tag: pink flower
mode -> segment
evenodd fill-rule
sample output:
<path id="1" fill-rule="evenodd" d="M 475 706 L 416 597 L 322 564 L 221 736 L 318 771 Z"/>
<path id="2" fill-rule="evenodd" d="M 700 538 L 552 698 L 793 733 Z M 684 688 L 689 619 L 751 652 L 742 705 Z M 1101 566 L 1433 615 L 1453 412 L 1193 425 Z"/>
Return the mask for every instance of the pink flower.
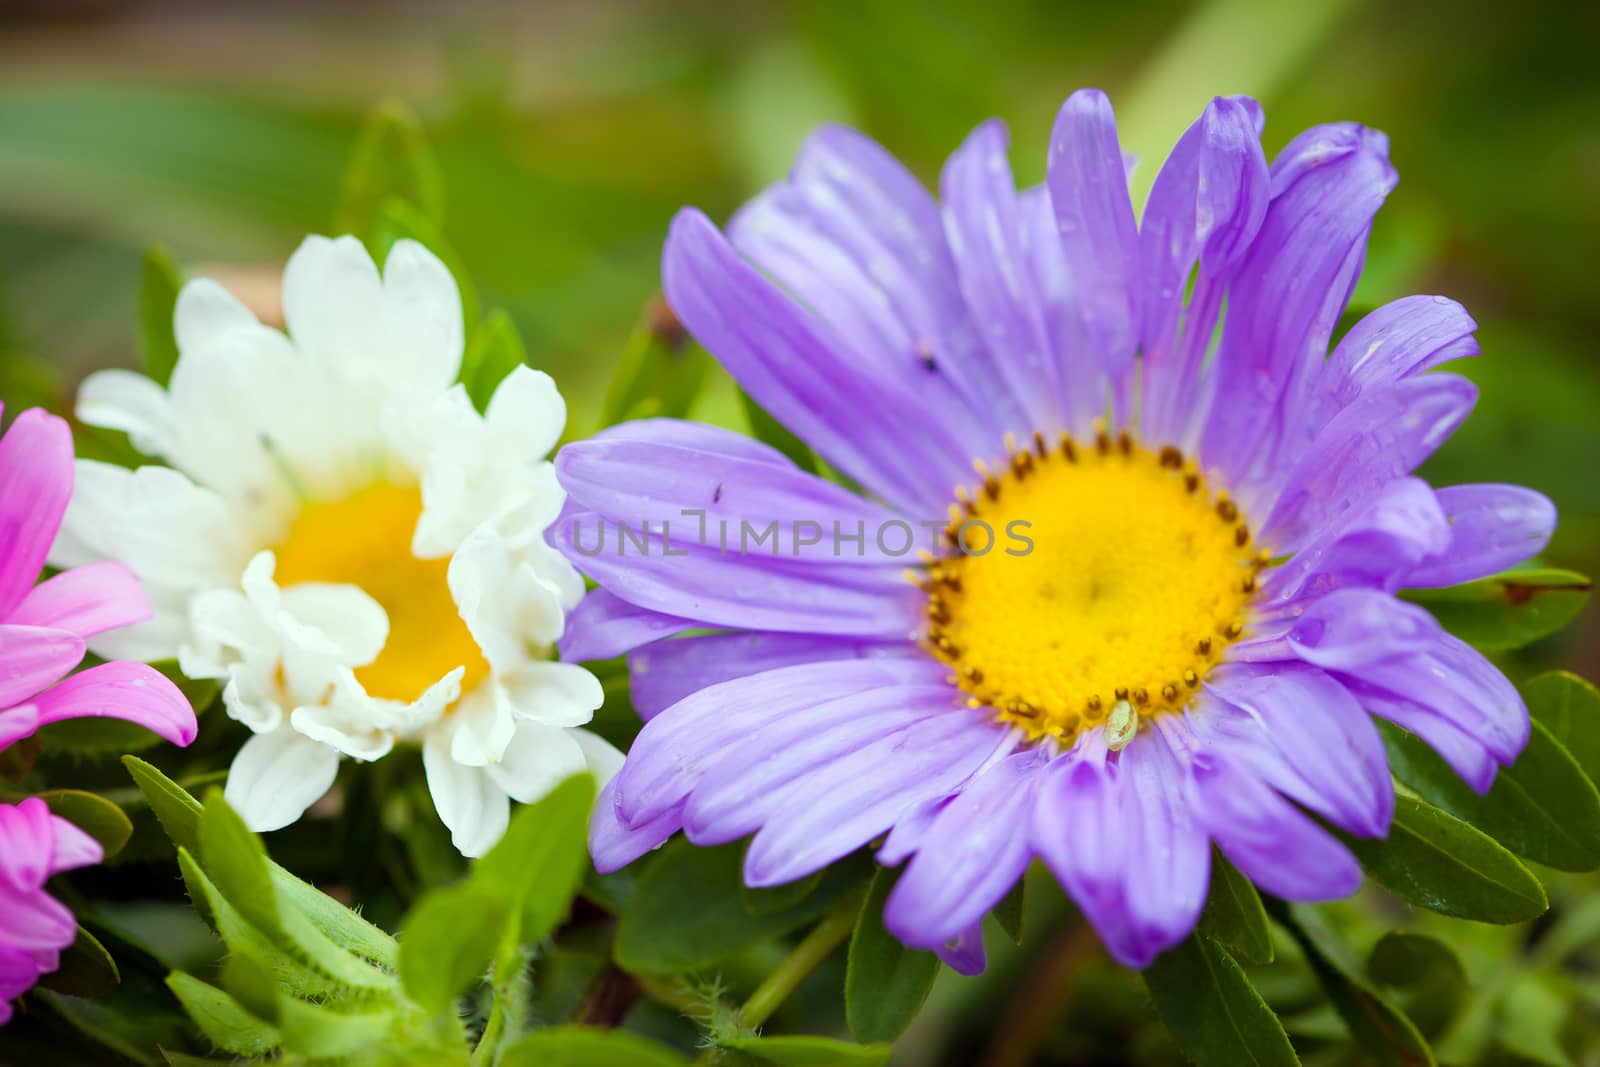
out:
<path id="1" fill-rule="evenodd" d="M 175 684 L 146 664 L 111 662 L 65 677 L 82 660 L 88 637 L 149 619 L 152 605 L 131 573 L 119 563 L 103 562 L 72 569 L 36 584 L 72 493 L 74 474 L 71 434 L 64 421 L 37 408 L 22 412 L 0 442 L 0 750 L 50 723 L 70 718 L 102 716 L 134 721 L 177 745 L 189 745 L 197 730 L 194 712 Z"/>
<path id="2" fill-rule="evenodd" d="M 118 562 L 98 563 L 66 571 L 38 584 L 38 579 L 72 493 L 74 474 L 72 440 L 66 423 L 39 409 L 24 411 L 0 441 L 0 750 L 50 723 L 70 718 L 104 716 L 136 722 L 177 745 L 189 745 L 197 730 L 195 713 L 176 685 L 143 663 L 110 662 L 68 676 L 83 658 L 88 637 L 149 619 L 152 606 L 132 574 Z M 40 975 L 57 969 L 60 952 L 74 941 L 76 925 L 70 910 L 43 891 L 46 880 L 61 871 L 100 862 L 103 848 L 77 827 L 51 813 L 42 799 L 29 798 L 16 805 L 0 805 L 0 1026 L 11 1018 L 10 1000 L 30 989 Z"/>
<path id="3" fill-rule="evenodd" d="M 51 813 L 42 799 L 29 798 L 16 805 L 0 805 L 0 1026 L 11 1019 L 10 1000 L 27 991 L 41 975 L 54 971 L 59 965 L 59 953 L 74 942 L 76 923 L 69 910 L 43 890 L 46 879 L 61 871 L 98 863 L 104 855 L 100 845 L 75 825 Z"/>

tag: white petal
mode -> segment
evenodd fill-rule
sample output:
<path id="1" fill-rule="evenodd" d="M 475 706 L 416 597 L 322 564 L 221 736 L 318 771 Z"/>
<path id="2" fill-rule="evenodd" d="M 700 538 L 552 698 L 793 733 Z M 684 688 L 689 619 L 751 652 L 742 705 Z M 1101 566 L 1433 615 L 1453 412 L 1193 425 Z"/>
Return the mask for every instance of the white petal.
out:
<path id="1" fill-rule="evenodd" d="M 515 718 L 497 684 L 479 686 L 455 707 L 447 725 L 450 736 L 450 756 L 455 762 L 467 766 L 481 766 L 497 762 L 503 757 L 517 730 Z"/>
<path id="2" fill-rule="evenodd" d="M 184 354 L 215 349 L 228 343 L 228 338 L 235 333 L 263 328 L 252 312 L 223 287 L 211 279 L 202 278 L 189 281 L 181 290 L 174 310 L 174 329 L 181 362 Z"/>
<path id="3" fill-rule="evenodd" d="M 485 770 L 500 788 L 519 803 L 535 803 L 562 781 L 585 770 L 588 765 L 585 750 L 575 732 L 525 721 L 517 723 L 515 736 L 507 747 L 501 763 L 488 765 Z"/>
<path id="4" fill-rule="evenodd" d="M 340 714 L 341 709 L 318 705 L 297 707 L 290 716 L 290 723 L 294 729 L 312 739 L 359 760 L 370 762 L 381 758 L 393 750 L 394 738 L 393 733 L 368 722 L 354 721 Z"/>
<path id="5" fill-rule="evenodd" d="M 287 727 L 270 733 L 257 734 L 242 746 L 231 767 L 225 790 L 225 798 L 254 832 L 265 832 L 281 828 L 294 822 L 332 787 L 337 775 L 339 752 Z"/>
<path id="6" fill-rule="evenodd" d="M 428 786 L 440 818 L 452 832 L 452 842 L 462 855 L 473 858 L 483 855 L 502 837 L 509 822 L 509 799 L 482 768 L 462 767 L 450 759 L 444 739 L 430 736 L 423 748 L 423 759 Z"/>
<path id="7" fill-rule="evenodd" d="M 567 731 L 583 751 L 588 768 L 596 780 L 597 788 L 603 788 L 621 768 L 625 759 L 624 754 L 599 735 L 583 728 L 575 728 Z"/>
<path id="8" fill-rule="evenodd" d="M 283 292 L 285 322 L 297 348 L 331 366 L 341 368 L 353 379 L 378 380 L 388 353 L 382 350 L 383 287 L 376 268 L 361 242 L 350 235 L 334 239 L 311 235 L 290 258 L 284 272 Z"/>
<path id="9" fill-rule="evenodd" d="M 127 370 L 115 368 L 96 372 L 88 376 L 79 387 L 75 411 L 81 422 L 128 433 L 135 447 L 149 455 L 168 456 L 173 446 L 173 413 L 167 393 L 149 377 Z"/>
<path id="10" fill-rule="evenodd" d="M 352 584 L 307 582 L 289 586 L 282 590 L 282 607 L 298 622 L 317 629 L 336 647 L 341 661 L 353 667 L 365 666 L 373 661 L 383 649 L 389 633 L 389 620 L 383 607 L 365 591 Z"/>
<path id="11" fill-rule="evenodd" d="M 512 673 L 528 660 L 528 644 L 547 646 L 555 643 L 564 626 L 564 607 L 559 590 L 539 578 L 494 530 L 484 525 L 473 532 L 453 556 L 446 576 L 452 595 L 466 625 L 496 673 Z"/>
<path id="12" fill-rule="evenodd" d="M 279 698 L 273 669 L 237 662 L 229 667 L 222 695 L 225 709 L 229 716 L 262 736 L 283 728 L 286 715 Z"/>
<path id="13" fill-rule="evenodd" d="M 577 664 L 539 661 L 530 663 L 513 673 L 498 679 L 519 716 L 551 726 L 572 727 L 588 723 L 603 703 L 604 693 L 601 683 L 591 672 Z"/>
<path id="14" fill-rule="evenodd" d="M 549 374 L 519 365 L 500 383 L 487 408 L 486 416 L 490 429 L 498 439 L 514 444 L 516 454 L 536 459 L 544 457 L 554 446 L 563 432 L 567 415 L 564 399 Z"/>
<path id="15" fill-rule="evenodd" d="M 458 375 L 463 352 L 463 319 L 460 295 L 454 279 L 443 263 L 422 245 L 409 239 L 395 242 L 383 269 L 384 308 L 388 335 L 384 358 L 391 363 L 392 373 L 408 385 L 433 390 L 446 389 Z"/>

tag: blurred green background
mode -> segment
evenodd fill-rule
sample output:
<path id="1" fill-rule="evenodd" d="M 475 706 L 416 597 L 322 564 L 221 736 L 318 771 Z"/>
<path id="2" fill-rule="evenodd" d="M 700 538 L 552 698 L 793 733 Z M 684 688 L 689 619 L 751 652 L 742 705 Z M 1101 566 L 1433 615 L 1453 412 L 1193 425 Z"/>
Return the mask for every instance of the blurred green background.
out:
<path id="1" fill-rule="evenodd" d="M 561 381 L 579 434 L 593 428 L 607 382 L 656 288 L 660 244 L 672 212 L 690 202 L 720 218 L 784 170 L 806 132 L 820 121 L 848 121 L 872 133 L 932 182 L 944 157 L 979 120 L 998 114 L 1011 124 L 1018 175 L 1038 181 L 1053 112 L 1071 89 L 1092 84 L 1110 91 L 1145 188 L 1173 139 L 1213 93 L 1254 92 L 1265 102 L 1269 152 L 1311 123 L 1354 118 L 1388 131 L 1402 180 L 1379 219 L 1356 303 L 1361 309 L 1416 291 L 1460 298 L 1479 320 L 1485 357 L 1461 368 L 1484 386 L 1478 411 L 1426 471 L 1436 482 L 1514 480 L 1550 493 L 1564 517 L 1548 561 L 1590 573 L 1600 568 L 1600 301 L 1595 300 L 1594 259 L 1600 248 L 1600 75 L 1591 55 L 1600 30 L 1596 5 L 1305 3 L 994 4 L 890 3 L 251 4 L 0 2 L 0 395 L 10 413 L 31 402 L 66 410 L 77 380 L 98 366 L 135 365 L 140 258 L 151 243 L 166 247 L 186 273 L 218 276 L 268 319 L 276 315 L 278 270 L 304 234 L 332 228 L 342 177 L 364 119 L 382 102 L 399 102 L 424 124 L 444 176 L 446 233 L 487 307 L 504 306 L 522 329 L 532 360 Z M 1055 925 L 1034 952 L 1004 957 L 982 983 L 945 978 L 907 1042 L 906 1063 L 1156 1061 L 1172 1055 L 1157 1029 L 1123 1030 L 1143 1009 L 1138 981 L 1104 963 L 1082 925 Z M 1600 615 L 1592 606 L 1573 627 L 1507 665 L 1516 677 L 1552 664 L 1600 677 Z M 839 981 L 825 969 L 786 1013 L 830 1016 Z M 738 419 L 730 386 L 716 381 L 700 403 L 709 418 Z M 1485 939 L 1486 967 L 1514 949 Z"/>

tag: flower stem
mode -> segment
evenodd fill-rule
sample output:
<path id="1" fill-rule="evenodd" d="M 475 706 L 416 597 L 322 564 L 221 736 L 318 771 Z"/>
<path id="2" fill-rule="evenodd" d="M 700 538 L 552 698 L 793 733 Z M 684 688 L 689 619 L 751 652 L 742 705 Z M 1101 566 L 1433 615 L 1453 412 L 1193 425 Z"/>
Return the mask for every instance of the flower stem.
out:
<path id="1" fill-rule="evenodd" d="M 741 1010 L 741 1020 L 747 1027 L 758 1028 L 793 991 L 853 930 L 861 904 L 860 894 L 851 894 L 843 900 L 815 927 L 767 977 L 752 994 Z"/>

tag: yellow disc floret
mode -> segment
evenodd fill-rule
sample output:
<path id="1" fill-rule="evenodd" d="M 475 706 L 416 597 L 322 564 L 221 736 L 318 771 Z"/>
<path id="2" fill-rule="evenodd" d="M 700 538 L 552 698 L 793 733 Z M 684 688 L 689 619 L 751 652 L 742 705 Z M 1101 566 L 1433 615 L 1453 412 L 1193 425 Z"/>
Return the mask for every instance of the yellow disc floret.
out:
<path id="1" fill-rule="evenodd" d="M 454 603 L 447 581 L 449 558 L 417 558 L 412 551 L 412 539 L 423 507 L 419 488 L 379 483 L 336 501 L 310 503 L 295 520 L 286 539 L 276 549 L 276 580 L 281 587 L 303 582 L 347 583 L 359 587 L 383 607 L 389 619 L 389 636 L 379 656 L 355 674 L 371 696 L 408 702 L 417 699 L 431 685 L 457 666 L 465 667 L 463 694 L 488 674 L 488 666 Z"/>
<path id="2" fill-rule="evenodd" d="M 977 464 L 982 483 L 975 491 L 960 490 L 946 535 L 951 551 L 921 578 L 929 594 L 928 640 L 936 655 L 955 669 L 958 682 L 975 700 L 1037 737 L 1049 736 L 1068 743 L 1083 729 L 1111 718 L 1110 740 L 1124 744 L 1142 716 L 1185 707 L 1228 643 L 1238 638 L 1266 553 L 1254 552 L 1248 527 L 1227 493 L 1210 493 L 1204 480 L 1175 448 L 1151 452 L 1124 435 L 1114 440 L 1102 432 L 1091 442 L 1035 437 L 1032 448 L 1012 448 L 1003 471 Z"/>

